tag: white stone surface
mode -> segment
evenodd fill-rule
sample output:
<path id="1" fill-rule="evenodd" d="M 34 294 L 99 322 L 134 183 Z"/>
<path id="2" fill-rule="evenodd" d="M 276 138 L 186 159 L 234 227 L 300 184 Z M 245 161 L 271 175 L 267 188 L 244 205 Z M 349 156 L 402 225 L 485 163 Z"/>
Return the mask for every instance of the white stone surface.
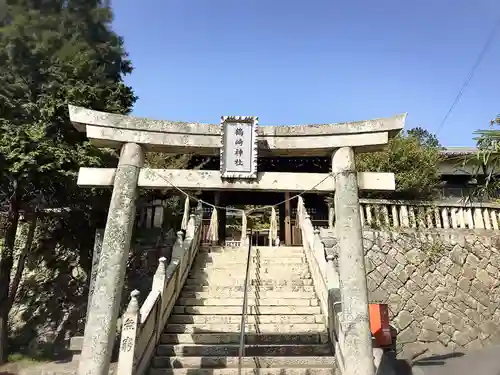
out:
<path id="1" fill-rule="evenodd" d="M 299 192 L 310 190 L 317 192 L 329 192 L 334 191 L 334 176 L 321 173 L 296 173 L 274 172 L 259 172 L 256 181 L 221 181 L 220 171 L 206 171 L 163 169 L 152 169 L 144 168 L 140 170 L 138 186 L 144 188 L 168 188 L 174 186 L 182 189 L 191 190 L 201 189 L 214 190 L 266 191 L 286 191 Z M 78 179 L 78 185 L 82 187 L 97 187 L 112 186 L 116 170 L 112 168 L 80 168 Z M 358 184 L 360 190 L 395 190 L 395 185 L 394 173 L 366 172 L 358 172 Z"/>

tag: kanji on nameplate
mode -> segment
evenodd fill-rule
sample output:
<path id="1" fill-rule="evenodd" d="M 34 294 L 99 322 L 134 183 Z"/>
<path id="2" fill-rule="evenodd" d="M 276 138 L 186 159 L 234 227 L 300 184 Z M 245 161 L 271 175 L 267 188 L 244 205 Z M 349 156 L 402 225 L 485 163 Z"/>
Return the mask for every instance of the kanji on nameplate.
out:
<path id="1" fill-rule="evenodd" d="M 221 177 L 226 178 L 239 179 L 237 178 L 251 179 L 257 177 L 257 117 L 233 116 L 235 117 L 222 117 L 221 126 Z"/>

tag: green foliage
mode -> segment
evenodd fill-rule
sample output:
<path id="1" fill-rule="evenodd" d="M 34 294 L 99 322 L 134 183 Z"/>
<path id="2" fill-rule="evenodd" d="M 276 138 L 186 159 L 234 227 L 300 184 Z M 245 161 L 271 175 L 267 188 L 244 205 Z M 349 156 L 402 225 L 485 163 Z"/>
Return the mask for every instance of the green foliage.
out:
<path id="1" fill-rule="evenodd" d="M 162 169 L 170 168 L 173 169 L 185 169 L 191 159 L 192 155 L 188 154 L 176 155 L 166 155 L 163 153 L 147 153 L 145 159 L 145 166 L 149 168 Z"/>
<path id="2" fill-rule="evenodd" d="M 27 267 L 35 269 L 41 265 L 50 276 L 45 281 L 25 279 L 17 300 L 26 305 L 30 320 L 41 324 L 48 321 L 64 330 L 71 320 L 64 312 L 71 310 L 70 306 L 82 305 L 81 295 L 86 294 L 81 282 L 69 273 L 79 263 L 84 270 L 89 270 L 95 227 L 102 227 L 109 200 L 108 192 L 78 189 L 75 185 L 75 177 L 80 166 L 107 166 L 117 161 L 112 150 L 100 150 L 94 147 L 73 127 L 68 118 L 67 105 L 72 104 L 115 113 L 128 114 L 136 99 L 131 88 L 123 83 L 123 76 L 131 72 L 132 67 L 123 48 L 123 40 L 111 30 L 112 11 L 101 0 L 8 0 L 6 15 L 0 19 L 0 176 L 0 204 L 9 206 L 7 229 L 5 243 L 0 260 L 0 321 L 4 319 L 10 308 L 7 303 L 13 259 L 13 241 L 19 208 L 31 209 L 40 202 L 53 207 L 69 207 L 72 211 L 70 217 L 45 218 L 42 225 L 46 231 L 29 256 Z M 5 331 L 0 331 L 0 364 L 5 358 Z"/>
<path id="3" fill-rule="evenodd" d="M 252 229 L 253 231 L 257 231 L 269 229 L 271 214 L 271 210 L 268 208 L 259 208 L 259 206 L 251 205 L 245 205 L 241 207 L 237 207 L 247 211 L 252 210 L 247 216 L 247 229 Z M 229 215 L 226 225 L 236 230 L 241 230 L 241 216 L 238 212 L 234 215 Z"/>
<path id="4" fill-rule="evenodd" d="M 439 238 L 435 238 L 427 242 L 422 243 L 422 247 L 421 248 L 424 255 L 424 265 L 429 266 L 437 263 L 450 249 L 449 245 L 448 245 Z"/>
<path id="5" fill-rule="evenodd" d="M 490 124 L 491 128 L 484 130 L 479 130 L 475 132 L 478 151 L 476 157 L 476 163 L 475 174 L 486 176 L 484 183 L 480 185 L 474 193 L 475 196 L 479 196 L 498 199 L 500 188 L 500 180 L 498 176 L 500 173 L 500 129 L 493 127 L 500 125 L 500 116 L 497 116 L 495 120 L 492 120 Z"/>
<path id="6" fill-rule="evenodd" d="M 122 82 L 122 75 L 131 72 L 131 66 L 125 55 L 121 39 L 109 30 L 110 10 L 99 6 L 99 1 L 46 1 L 42 2 L 10 1 L 8 9 L 9 18 L 0 29 L 0 107 L 2 111 L 0 122 L 0 170 L 7 186 L 2 192 L 12 190 L 14 180 L 24 188 L 23 194 L 32 194 L 34 189 L 42 193 L 46 199 L 59 192 L 57 184 L 67 185 L 67 177 L 73 177 L 79 166 L 90 166 L 103 165 L 103 152 L 91 146 L 85 139 L 85 134 L 77 132 L 68 120 L 67 107 L 68 103 L 119 113 L 128 113 L 135 99 L 131 89 Z"/>
<path id="7" fill-rule="evenodd" d="M 420 127 L 416 127 L 408 130 L 407 133 L 408 137 L 414 138 L 418 140 L 422 146 L 430 148 L 442 148 L 440 143 L 436 136 L 427 130 Z"/>
<path id="8" fill-rule="evenodd" d="M 358 171 L 385 172 L 394 172 L 396 181 L 396 190 L 390 197 L 397 199 L 429 199 L 433 197 L 436 191 L 436 188 L 439 183 L 439 162 L 441 159 L 439 142 L 436 137 L 420 127 L 408 131 L 407 134 L 401 134 L 397 136 L 390 141 L 387 149 L 381 152 L 362 154 L 358 155 L 356 162 Z M 370 196 L 377 196 L 374 193 Z"/>

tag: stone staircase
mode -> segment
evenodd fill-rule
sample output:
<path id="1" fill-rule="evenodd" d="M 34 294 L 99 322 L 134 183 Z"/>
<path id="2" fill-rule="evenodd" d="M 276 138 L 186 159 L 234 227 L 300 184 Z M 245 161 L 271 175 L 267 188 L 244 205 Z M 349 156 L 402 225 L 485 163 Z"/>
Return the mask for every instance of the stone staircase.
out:
<path id="1" fill-rule="evenodd" d="M 315 292 L 303 249 L 298 247 L 259 247 L 252 249 L 245 344 L 245 356 L 243 360 L 243 374 L 295 375 L 304 374 L 335 374 L 336 366 L 323 317 Z M 201 248 L 194 262 L 189 275 L 162 335 L 151 364 L 150 375 L 171 374 L 237 374 L 242 307 L 247 255 L 246 249 L 234 248 Z"/>

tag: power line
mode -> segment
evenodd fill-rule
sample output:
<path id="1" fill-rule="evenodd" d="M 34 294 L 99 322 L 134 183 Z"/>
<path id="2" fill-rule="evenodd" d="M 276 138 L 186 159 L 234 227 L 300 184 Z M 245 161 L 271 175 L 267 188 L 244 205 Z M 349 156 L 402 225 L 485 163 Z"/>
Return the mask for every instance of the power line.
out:
<path id="1" fill-rule="evenodd" d="M 495 24 L 493 28 L 489 34 L 487 39 L 483 47 L 469 73 L 461 88 L 443 119 L 440 124 L 436 132 L 436 136 L 440 131 L 448 119 L 453 110 L 456 106 L 460 100 L 465 91 L 468 86 L 474 75 L 476 70 L 481 63 L 486 54 L 490 48 L 496 34 L 500 26 L 500 17 Z"/>

